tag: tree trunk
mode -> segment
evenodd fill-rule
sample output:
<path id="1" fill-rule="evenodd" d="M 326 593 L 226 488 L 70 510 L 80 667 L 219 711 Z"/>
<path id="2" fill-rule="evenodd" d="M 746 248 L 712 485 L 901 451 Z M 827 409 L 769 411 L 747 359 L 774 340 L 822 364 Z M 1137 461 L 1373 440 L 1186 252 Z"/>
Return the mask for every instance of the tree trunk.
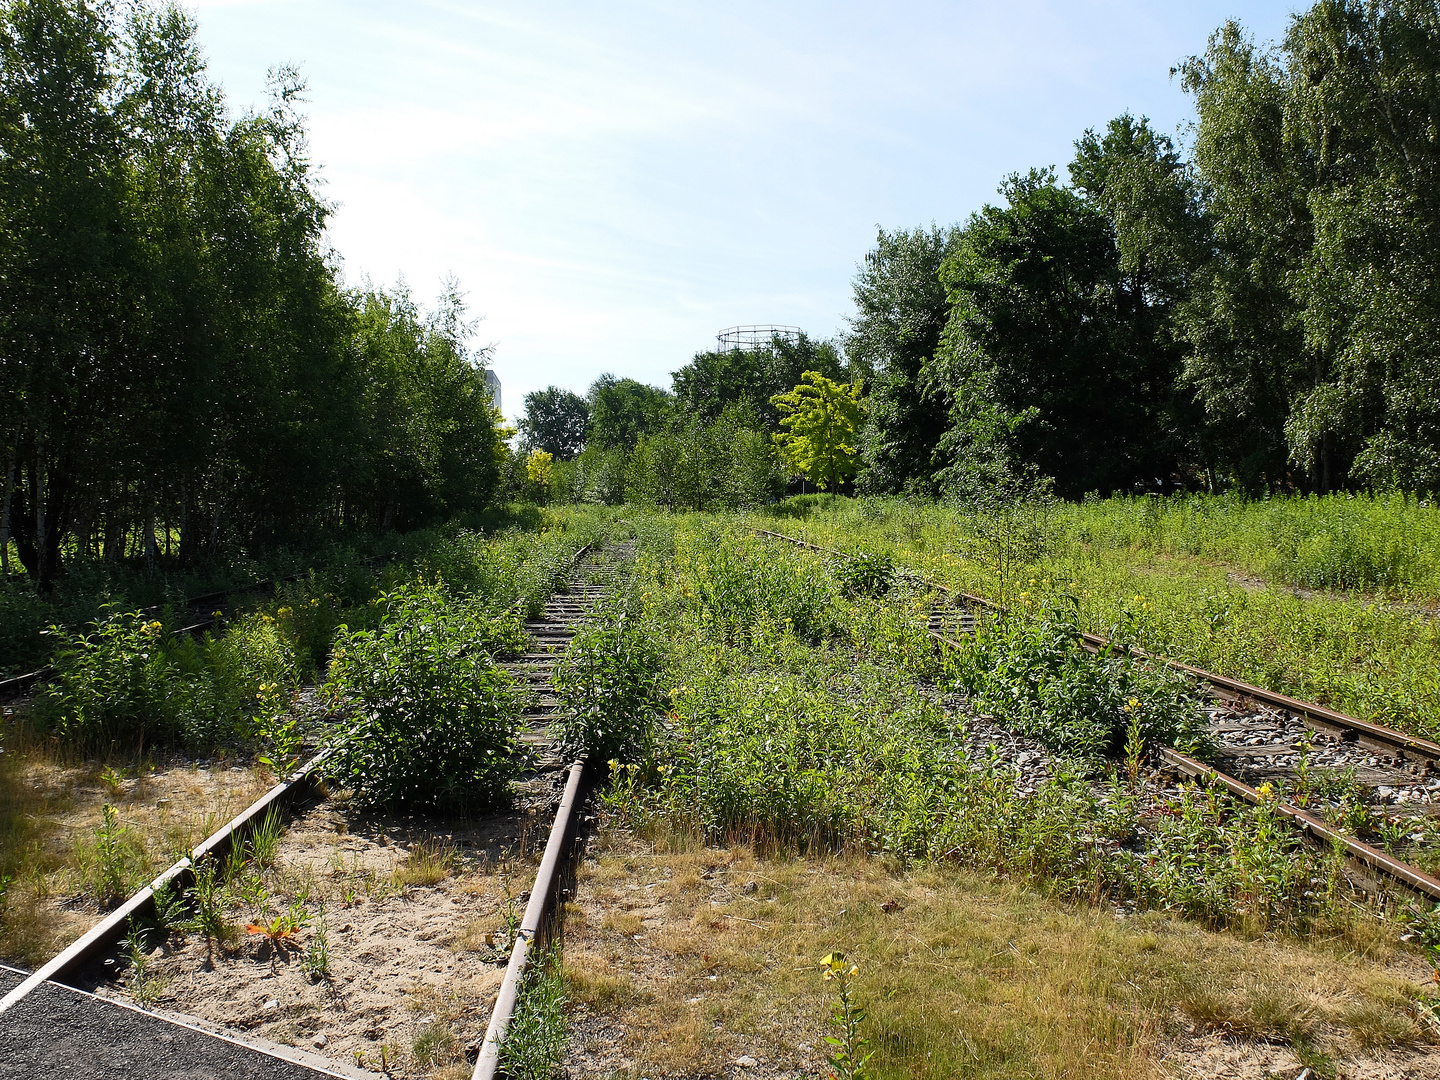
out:
<path id="1" fill-rule="evenodd" d="M 44 442 L 42 438 L 36 440 L 36 451 L 32 469 L 33 504 L 35 527 L 34 543 L 35 549 L 35 564 L 34 573 L 37 587 L 42 590 L 47 589 L 49 580 L 47 555 L 48 549 L 46 526 L 46 487 Z"/>
<path id="2" fill-rule="evenodd" d="M 157 547 L 155 537 L 156 516 L 155 501 L 146 491 L 146 511 L 144 545 L 144 558 L 147 577 L 153 578 L 157 570 Z"/>
<path id="3" fill-rule="evenodd" d="M 21 428 L 17 426 L 15 438 L 11 448 L 6 474 L 3 509 L 0 513 L 0 577 L 8 581 L 10 570 L 8 550 L 9 546 L 11 513 L 14 480 L 21 434 Z"/>

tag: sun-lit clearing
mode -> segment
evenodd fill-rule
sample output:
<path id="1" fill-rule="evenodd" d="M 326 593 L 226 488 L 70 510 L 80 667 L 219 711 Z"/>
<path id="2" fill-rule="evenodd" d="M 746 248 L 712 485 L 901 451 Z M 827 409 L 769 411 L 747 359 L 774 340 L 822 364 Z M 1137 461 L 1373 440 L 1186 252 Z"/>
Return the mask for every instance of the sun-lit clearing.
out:
<path id="1" fill-rule="evenodd" d="M 575 1013 L 570 1075 L 715 1075 L 743 1058 L 754 1061 L 746 1075 L 812 1075 L 825 1068 L 836 987 L 822 977 L 820 958 L 837 949 L 859 970 L 852 980 L 855 1001 L 869 1012 L 860 1029 L 874 1077 L 1145 1077 L 1188 1073 L 1225 1055 L 1308 1064 L 1331 1076 L 1337 1063 L 1363 1064 L 1367 1054 L 1417 1046 L 1435 1037 L 1415 1011 L 1412 989 L 1429 974 L 1360 923 L 1315 936 L 1310 942 L 1212 932 L 1158 911 L 1133 915 L 1045 900 L 1021 888 L 937 865 L 906 871 L 872 857 L 761 858 L 745 847 L 707 848 L 670 835 L 654 844 L 611 830 L 592 842 L 566 923 L 566 970 Z"/>

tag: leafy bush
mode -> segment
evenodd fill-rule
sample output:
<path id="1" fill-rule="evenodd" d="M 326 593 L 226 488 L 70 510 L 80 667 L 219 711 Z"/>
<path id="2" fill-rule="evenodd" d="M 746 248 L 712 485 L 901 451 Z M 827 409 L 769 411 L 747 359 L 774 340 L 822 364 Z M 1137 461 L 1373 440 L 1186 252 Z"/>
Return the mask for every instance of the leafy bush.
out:
<path id="1" fill-rule="evenodd" d="M 56 658 L 57 674 L 37 700 L 37 718 L 42 729 L 85 751 L 104 751 L 113 746 L 184 745 L 196 750 L 253 734 L 253 721 L 284 707 L 296 681 L 294 653 L 267 615 L 246 616 L 224 636 L 175 637 L 162 622 L 136 612 L 111 612 L 89 631 L 71 636 L 52 628 L 65 642 Z"/>
<path id="2" fill-rule="evenodd" d="M 816 557 L 755 539 L 738 540 L 715 530 L 689 537 L 677 550 L 677 561 L 686 567 L 690 587 L 684 593 L 704 619 L 730 640 L 750 634 L 763 622 L 789 626 L 798 637 L 815 643 L 843 632 L 843 623 L 835 606 L 835 583 Z"/>
<path id="3" fill-rule="evenodd" d="M 1145 739 L 1191 750 L 1206 729 L 1186 677 L 1108 650 L 1095 658 L 1081 649 L 1080 628 L 1072 609 L 1057 607 L 1037 620 L 1015 618 L 979 629 L 949 662 L 949 670 L 977 707 L 1054 750 L 1094 763 L 1115 753 L 1124 740 L 1126 728 L 1137 718 Z"/>
<path id="4" fill-rule="evenodd" d="M 377 630 L 339 629 L 325 690 L 334 703 L 351 711 L 351 721 L 336 741 L 337 755 L 330 764 L 329 774 L 354 792 L 361 804 L 453 811 L 483 808 L 501 802 L 520 765 L 515 743 L 521 704 L 508 675 L 494 664 L 487 645 L 507 638 L 515 619 L 488 615 L 475 604 L 449 600 L 440 584 L 422 582 L 392 590 L 378 601 L 384 612 Z"/>
<path id="5" fill-rule="evenodd" d="M 648 747 L 655 710 L 660 649 L 637 618 L 634 604 L 621 599 L 604 606 L 594 622 L 579 629 L 554 672 L 553 685 L 563 708 L 558 722 L 561 746 L 568 755 L 587 755 L 591 760 L 636 760 Z"/>
<path id="6" fill-rule="evenodd" d="M 0 659 L 0 679 L 29 672 L 43 666 L 47 653 L 46 643 L 42 635 L 43 630 L 55 617 L 52 608 L 26 584 L 16 585 L 5 583 L 0 585 Z"/>
<path id="7" fill-rule="evenodd" d="M 180 733 L 180 690 L 164 646 L 165 631 L 161 621 L 147 619 L 141 612 L 113 613 L 103 618 L 91 632 L 70 636 L 57 626 L 51 632 L 67 641 L 56 656 L 57 677 L 42 691 L 35 706 L 40 729 L 51 731 L 64 742 L 89 751 L 117 744 L 127 747 L 176 741 Z"/>
<path id="8" fill-rule="evenodd" d="M 894 567 L 890 557 L 879 554 L 862 553 L 837 559 L 831 565 L 832 572 L 845 595 L 853 597 L 859 596 L 878 597 L 887 594 L 894 582 Z"/>

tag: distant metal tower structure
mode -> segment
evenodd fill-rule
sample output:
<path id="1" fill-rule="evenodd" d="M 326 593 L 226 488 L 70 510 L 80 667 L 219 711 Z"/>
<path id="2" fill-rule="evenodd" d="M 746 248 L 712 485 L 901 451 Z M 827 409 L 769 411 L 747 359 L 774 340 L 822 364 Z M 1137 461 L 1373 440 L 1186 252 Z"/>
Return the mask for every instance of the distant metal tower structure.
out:
<path id="1" fill-rule="evenodd" d="M 803 334 L 801 327 L 775 324 L 756 324 L 730 327 L 719 332 L 716 336 L 719 351 L 724 352 L 742 349 L 751 349 L 768 345 L 777 339 L 795 343 Z"/>

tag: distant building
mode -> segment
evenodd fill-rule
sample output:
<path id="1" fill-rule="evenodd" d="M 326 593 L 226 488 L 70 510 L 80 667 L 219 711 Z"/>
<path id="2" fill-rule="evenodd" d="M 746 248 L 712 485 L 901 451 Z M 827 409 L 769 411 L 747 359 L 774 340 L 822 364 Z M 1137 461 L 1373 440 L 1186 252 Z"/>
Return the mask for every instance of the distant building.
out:
<path id="1" fill-rule="evenodd" d="M 493 407 L 498 410 L 502 410 L 501 387 L 501 382 L 493 370 L 487 367 L 484 371 L 485 381 L 491 395 Z"/>

